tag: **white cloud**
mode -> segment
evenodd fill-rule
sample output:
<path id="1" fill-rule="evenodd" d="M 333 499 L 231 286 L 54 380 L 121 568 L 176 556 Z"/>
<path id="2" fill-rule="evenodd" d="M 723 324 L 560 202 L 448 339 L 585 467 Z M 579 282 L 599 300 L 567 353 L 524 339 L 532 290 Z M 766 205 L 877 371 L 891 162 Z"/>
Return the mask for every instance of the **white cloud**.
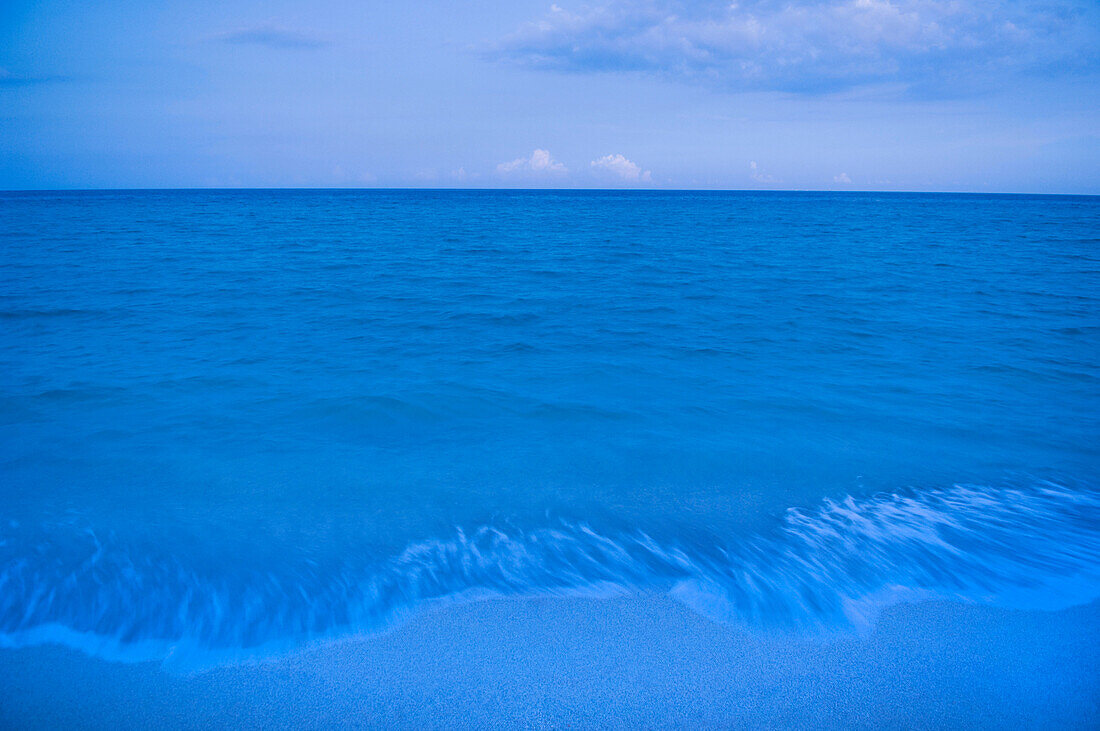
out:
<path id="1" fill-rule="evenodd" d="M 750 161 L 749 165 L 751 178 L 756 182 L 761 183 L 774 183 L 779 182 L 775 177 L 764 172 L 755 161 Z"/>
<path id="2" fill-rule="evenodd" d="M 625 182 L 644 183 L 652 182 L 651 172 L 647 170 L 643 171 L 640 166 L 626 158 L 621 154 L 609 154 L 592 161 L 590 165 L 595 171 L 617 177 Z"/>
<path id="3" fill-rule="evenodd" d="M 648 73 L 726 88 L 777 90 L 804 93 L 822 93 L 869 85 L 944 93 L 949 88 L 974 87 L 985 78 L 1005 78 L 1005 72 L 1077 73 L 1094 71 L 1099 58 L 1100 4 L 1093 0 L 819 0 L 695 0 L 607 0 L 572 11 L 555 6 L 541 20 L 529 23 L 491 49 L 488 55 L 532 68 L 572 72 L 628 71 Z"/>
<path id="4" fill-rule="evenodd" d="M 848 174 L 843 172 L 833 177 L 833 183 L 848 184 L 852 183 L 852 181 Z"/>
<path id="5" fill-rule="evenodd" d="M 497 167 L 498 174 L 506 175 L 519 174 L 558 175 L 566 173 L 567 169 L 563 164 L 554 160 L 549 151 L 542 149 L 535 149 L 529 158 L 521 157 L 511 161 L 500 163 Z"/>

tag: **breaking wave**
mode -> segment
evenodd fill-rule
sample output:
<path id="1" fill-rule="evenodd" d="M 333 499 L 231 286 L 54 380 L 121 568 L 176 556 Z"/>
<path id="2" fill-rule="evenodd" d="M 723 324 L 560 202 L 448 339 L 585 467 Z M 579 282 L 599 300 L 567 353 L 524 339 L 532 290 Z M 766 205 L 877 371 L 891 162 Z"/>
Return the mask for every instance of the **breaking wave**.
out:
<path id="1" fill-rule="evenodd" d="M 1059 608 L 1100 596 L 1100 493 L 1046 483 L 1025 487 L 958 486 L 824 502 L 814 510 L 789 509 L 771 530 L 743 536 L 706 536 L 677 542 L 659 541 L 639 531 L 601 531 L 587 524 L 561 521 L 529 531 L 488 525 L 408 545 L 402 552 L 386 557 L 350 557 L 336 566 L 307 558 L 289 558 L 276 567 L 234 566 L 232 561 L 197 562 L 184 553 L 151 553 L 102 536 L 75 519 L 32 528 L 12 522 L 0 531 L 0 647 L 59 642 L 102 657 L 121 660 L 164 660 L 167 665 L 191 668 L 268 656 L 311 642 L 379 630 L 427 604 L 502 596 L 595 595 L 665 592 L 708 617 L 755 627 L 798 630 L 856 627 L 872 621 L 878 608 L 893 602 L 938 597 L 1013 607 Z"/>

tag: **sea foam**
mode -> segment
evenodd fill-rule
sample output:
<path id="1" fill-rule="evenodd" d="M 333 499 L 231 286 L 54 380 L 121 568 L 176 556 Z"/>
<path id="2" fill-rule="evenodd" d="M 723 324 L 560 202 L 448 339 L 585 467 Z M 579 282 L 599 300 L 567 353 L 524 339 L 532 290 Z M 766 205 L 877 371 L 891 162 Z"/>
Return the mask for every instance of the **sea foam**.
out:
<path id="1" fill-rule="evenodd" d="M 186 668 L 260 658 L 312 642 L 377 631 L 423 607 L 490 597 L 625 594 L 663 591 L 710 618 L 758 629 L 802 632 L 866 628 L 882 605 L 937 597 L 1007 607 L 1055 609 L 1100 596 L 1100 492 L 1045 483 L 1026 486 L 958 486 L 825 501 L 814 509 L 789 509 L 770 530 L 739 536 L 699 536 L 692 542 L 661 542 L 639 531 L 602 531 L 590 524 L 559 521 L 525 530 L 496 524 L 456 529 L 452 535 L 414 542 L 393 556 L 351 556 L 338 567 L 291 556 L 278 565 L 195 565 L 184 552 L 148 554 L 134 551 L 72 518 L 33 528 L 9 523 L 0 540 L 0 645 L 12 647 L 54 642 L 120 661 L 159 659 Z"/>

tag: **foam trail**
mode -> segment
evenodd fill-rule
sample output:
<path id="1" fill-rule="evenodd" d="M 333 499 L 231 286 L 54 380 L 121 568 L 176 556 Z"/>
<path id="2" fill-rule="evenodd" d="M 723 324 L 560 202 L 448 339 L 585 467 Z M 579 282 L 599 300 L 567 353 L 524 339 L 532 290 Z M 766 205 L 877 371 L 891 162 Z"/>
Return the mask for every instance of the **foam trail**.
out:
<path id="1" fill-rule="evenodd" d="M 484 597 L 665 591 L 708 617 L 755 626 L 798 630 L 864 626 L 884 603 L 936 596 L 1015 607 L 1060 607 L 1100 596 L 1100 493 L 1043 483 L 1027 488 L 966 486 L 829 501 L 814 510 L 789 510 L 771 532 L 667 544 L 638 532 L 601 532 L 588 525 L 564 522 L 527 531 L 486 526 L 412 544 L 390 558 L 349 560 L 333 567 L 302 558 L 274 566 L 197 565 L 183 553 L 151 553 L 135 550 L 71 520 L 29 530 L 11 523 L 0 536 L 0 646 L 59 642 L 100 656 L 124 660 L 160 659 L 187 668 L 261 657 L 312 641 L 376 630 L 427 604 Z"/>

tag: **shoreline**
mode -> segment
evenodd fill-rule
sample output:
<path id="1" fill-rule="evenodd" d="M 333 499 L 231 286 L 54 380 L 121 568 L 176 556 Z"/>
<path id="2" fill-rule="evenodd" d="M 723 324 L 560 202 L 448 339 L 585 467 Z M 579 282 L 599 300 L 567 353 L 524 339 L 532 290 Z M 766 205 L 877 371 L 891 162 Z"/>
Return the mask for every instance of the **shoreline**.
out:
<path id="1" fill-rule="evenodd" d="M 0 650 L 0 725 L 7 728 L 157 726 L 169 728 L 356 725 L 393 728 L 516 726 L 680 727 L 727 726 L 962 727 L 1021 726 L 1096 727 L 1100 714 L 1100 601 L 1059 611 L 1010 610 L 942 601 L 896 605 L 885 609 L 869 632 L 812 637 L 754 631 L 708 620 L 664 595 L 622 598 L 505 598 L 441 606 L 424 611 L 381 633 L 312 646 L 278 658 L 181 675 L 165 670 L 160 662 L 116 663 L 54 645 Z"/>

